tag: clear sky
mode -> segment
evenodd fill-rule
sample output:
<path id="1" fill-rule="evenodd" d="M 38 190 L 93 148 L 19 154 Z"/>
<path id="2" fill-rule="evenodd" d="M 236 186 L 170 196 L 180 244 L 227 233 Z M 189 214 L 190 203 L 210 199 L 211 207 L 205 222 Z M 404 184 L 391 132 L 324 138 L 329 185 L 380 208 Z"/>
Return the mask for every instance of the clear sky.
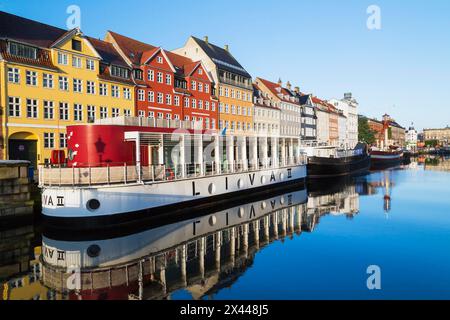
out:
<path id="1" fill-rule="evenodd" d="M 328 0 L 155 0 L 111 0 L 107 1 L 63 0 L 46 1 L 0 0 L 1 10 L 65 28 L 68 15 L 65 11 L 69 5 L 78 5 L 81 10 L 81 28 L 84 33 L 94 37 L 103 38 L 106 30 L 112 30 L 170 50 L 181 47 L 190 34 L 200 37 L 208 35 L 211 42 L 221 46 L 229 44 L 231 52 L 254 77 L 259 76 L 276 81 L 280 78 L 300 87 L 302 91 L 327 99 L 343 96 L 343 92 L 351 92 L 360 102 L 360 113 L 373 117 L 381 118 L 382 114 L 388 113 L 404 126 L 409 126 L 412 121 L 419 130 L 425 127 L 443 127 L 450 124 L 450 1 L 446 0 L 348 0 L 344 1 Z M 369 30 L 366 23 L 368 18 L 367 8 L 374 4 L 381 8 L 381 30 Z"/>

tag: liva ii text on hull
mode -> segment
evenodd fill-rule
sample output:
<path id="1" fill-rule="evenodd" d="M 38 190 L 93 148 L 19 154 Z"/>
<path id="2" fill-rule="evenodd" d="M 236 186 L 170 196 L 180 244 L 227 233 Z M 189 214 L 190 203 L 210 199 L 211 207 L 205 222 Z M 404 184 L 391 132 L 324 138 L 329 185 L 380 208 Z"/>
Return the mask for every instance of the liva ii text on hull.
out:
<path id="1" fill-rule="evenodd" d="M 56 165 L 41 165 L 39 169 L 39 180 L 42 191 L 43 215 L 55 222 L 91 219 L 99 223 L 119 221 L 166 213 L 171 210 L 206 204 L 213 204 L 212 199 L 217 200 L 238 195 L 247 190 L 260 191 L 277 185 L 303 183 L 306 177 L 306 156 L 300 152 L 300 139 L 296 137 L 272 137 L 253 135 L 249 133 L 222 136 L 219 132 L 189 129 L 159 128 L 135 125 L 90 124 L 73 126 L 67 128 L 69 154 L 67 163 Z"/>

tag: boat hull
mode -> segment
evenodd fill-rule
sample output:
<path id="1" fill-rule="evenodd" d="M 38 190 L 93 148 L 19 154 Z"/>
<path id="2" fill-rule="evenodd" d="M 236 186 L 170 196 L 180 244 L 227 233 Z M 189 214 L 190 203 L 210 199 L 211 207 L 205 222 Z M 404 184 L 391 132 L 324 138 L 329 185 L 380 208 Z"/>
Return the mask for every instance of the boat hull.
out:
<path id="1" fill-rule="evenodd" d="M 156 183 L 98 187 L 94 188 L 50 187 L 44 188 L 42 194 L 43 212 L 45 223 L 64 228 L 103 228 L 109 225 L 127 224 L 147 218 L 153 218 L 174 215 L 185 215 L 193 212 L 212 208 L 225 202 L 236 201 L 280 186 L 291 186 L 304 187 L 306 175 L 306 165 L 290 167 L 199 178 Z M 93 210 L 88 208 L 88 201 L 95 198 L 100 204 L 99 209 Z"/>
<path id="2" fill-rule="evenodd" d="M 308 178 L 314 179 L 336 177 L 349 175 L 363 173 L 368 171 L 370 167 L 370 157 L 366 154 L 357 156 L 337 158 L 312 157 L 308 159 Z"/>
<path id="3" fill-rule="evenodd" d="M 370 155 L 371 161 L 371 169 L 382 169 L 396 166 L 400 165 L 403 161 L 404 157 L 404 153 L 402 152 L 398 152 L 378 151 L 372 151 Z"/>

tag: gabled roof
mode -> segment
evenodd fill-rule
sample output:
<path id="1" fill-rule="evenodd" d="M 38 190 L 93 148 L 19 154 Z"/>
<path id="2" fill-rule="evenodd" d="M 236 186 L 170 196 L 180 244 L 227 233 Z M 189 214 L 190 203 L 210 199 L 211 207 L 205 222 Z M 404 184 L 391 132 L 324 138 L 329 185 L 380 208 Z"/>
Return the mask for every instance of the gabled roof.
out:
<path id="1" fill-rule="evenodd" d="M 119 34 L 108 30 L 109 33 L 114 39 L 127 58 L 135 65 L 140 65 L 141 63 L 142 57 L 145 52 L 149 52 L 154 51 L 157 47 L 150 45 L 128 37 Z"/>
<path id="2" fill-rule="evenodd" d="M 279 99 L 286 102 L 299 105 L 300 103 L 293 101 L 291 101 L 290 97 L 295 97 L 290 90 L 287 89 L 282 87 L 277 83 L 272 82 L 261 78 L 257 78 L 257 81 L 259 81 L 274 95 Z M 287 95 L 290 98 L 286 98 Z M 282 95 L 281 97 L 278 95 Z"/>
<path id="3" fill-rule="evenodd" d="M 1 11 L 0 12 L 0 38 L 9 39 L 43 48 L 48 48 L 56 41 L 65 35 L 69 31 L 38 22 Z"/>
<path id="4" fill-rule="evenodd" d="M 218 68 L 227 71 L 240 75 L 247 78 L 251 78 L 251 76 L 236 59 L 232 56 L 230 52 L 222 48 L 208 42 L 206 42 L 198 38 L 192 36 L 192 38 L 200 47 L 204 51 L 207 56 L 211 58 Z"/>
<path id="5" fill-rule="evenodd" d="M 103 61 L 104 62 L 108 64 L 112 64 L 124 67 L 128 67 L 127 63 L 126 62 L 117 51 L 112 44 L 101 40 L 90 37 L 87 37 L 88 40 L 101 57 Z"/>
<path id="6" fill-rule="evenodd" d="M 272 104 L 273 103 L 267 104 L 263 102 L 269 100 L 262 94 L 262 91 L 257 84 L 253 83 L 253 89 L 254 105 L 256 106 L 268 108 L 278 110 L 280 109 Z M 262 99 L 263 101 L 262 103 L 261 101 Z"/>

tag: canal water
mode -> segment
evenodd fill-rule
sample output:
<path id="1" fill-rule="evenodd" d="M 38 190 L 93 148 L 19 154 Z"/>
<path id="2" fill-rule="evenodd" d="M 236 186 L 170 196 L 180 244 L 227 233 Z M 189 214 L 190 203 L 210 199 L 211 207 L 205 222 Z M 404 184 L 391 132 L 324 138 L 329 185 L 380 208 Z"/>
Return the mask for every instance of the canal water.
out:
<path id="1" fill-rule="evenodd" d="M 354 178 L 309 184 L 307 190 L 287 190 L 245 203 L 231 204 L 229 208 L 181 221 L 143 227 L 135 232 L 115 232 L 113 236 L 65 237 L 53 232 L 41 231 L 38 225 L 23 225 L 1 230 L 2 238 L 0 257 L 0 283 L 3 299 L 270 299 L 450 299 L 450 159 L 436 158 L 414 159 L 411 164 Z M 17 237 L 25 240 L 18 244 Z"/>

